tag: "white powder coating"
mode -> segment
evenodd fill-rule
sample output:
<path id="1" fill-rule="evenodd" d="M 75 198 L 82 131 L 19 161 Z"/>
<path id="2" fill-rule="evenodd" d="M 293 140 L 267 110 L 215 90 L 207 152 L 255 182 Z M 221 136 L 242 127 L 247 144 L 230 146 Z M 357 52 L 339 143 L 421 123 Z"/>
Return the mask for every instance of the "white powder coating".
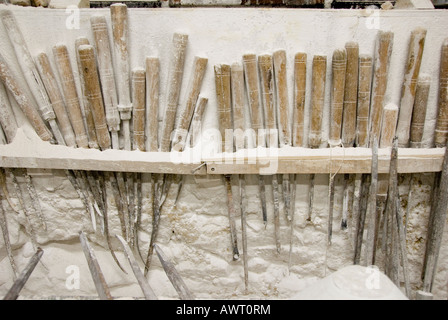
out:
<path id="1" fill-rule="evenodd" d="M 161 76 L 159 124 L 164 114 L 172 37 L 175 32 L 189 34 L 183 84 L 180 95 L 180 107 L 185 106 L 186 86 L 194 56 L 203 56 L 209 59 L 200 95 L 209 98 L 202 125 L 203 132 L 218 128 L 213 65 L 240 62 L 244 53 L 271 53 L 280 49 L 286 50 L 289 99 L 293 102 L 293 61 L 296 52 L 306 52 L 308 61 L 305 118 L 305 137 L 307 137 L 310 101 L 311 63 L 313 56 L 319 54 L 331 57 L 333 51 L 351 41 L 359 42 L 360 54 L 373 54 L 378 29 L 395 32 L 385 103 L 399 104 L 410 30 L 423 25 L 428 30 L 421 71 L 432 77 L 424 140 L 431 143 L 429 134 L 435 126 L 440 49 L 448 27 L 448 13 L 443 10 L 407 11 L 247 9 L 188 8 L 176 9 L 129 9 L 129 39 L 131 68 L 143 67 L 147 56 L 160 57 Z M 335 181 L 334 226 L 331 248 L 326 246 L 328 209 L 328 175 L 317 175 L 315 179 L 315 202 L 311 221 L 306 221 L 308 176 L 301 175 L 297 186 L 295 223 L 291 267 L 288 271 L 289 227 L 281 207 L 280 241 L 283 251 L 276 255 L 273 216 L 272 187 L 267 183 L 268 223 L 266 230 L 262 220 L 258 195 L 258 178 L 250 176 L 247 190 L 248 210 L 247 222 L 248 240 L 249 292 L 245 295 L 242 261 L 232 262 L 225 188 L 219 176 L 206 180 L 187 177 L 176 208 L 173 204 L 177 185 L 173 184 L 163 209 L 157 242 L 174 264 L 196 298 L 226 299 L 239 298 L 287 299 L 316 280 L 353 263 L 353 219 L 349 216 L 347 232 L 340 229 L 343 194 L 343 176 L 338 174 Z M 78 231 L 85 230 L 92 244 L 114 297 L 143 297 L 117 239 L 113 239 L 113 245 L 128 274 L 122 273 L 112 259 L 103 236 L 93 231 L 80 199 L 61 170 L 46 170 L 32 176 L 47 223 L 47 231 L 42 230 L 37 219 L 31 220 L 38 231 L 37 239 L 45 251 L 40 264 L 36 268 L 22 292 L 24 297 L 72 296 L 97 296 L 79 242 Z M 111 29 L 109 9 L 85 9 L 78 11 L 9 7 L 15 15 L 32 55 L 42 51 L 50 53 L 56 43 L 66 43 L 74 67 L 76 62 L 74 44 L 76 37 L 85 36 L 94 44 L 89 17 L 94 14 L 104 14 Z M 421 288 L 420 276 L 423 259 L 433 174 L 414 174 L 407 232 L 407 246 L 413 292 Z M 29 237 L 23 230 L 30 231 L 25 217 L 12 211 L 4 201 L 17 268 L 23 269 L 33 252 Z M 155 255 L 148 279 L 158 298 L 178 299 L 177 295 Z M 445 230 L 433 291 L 436 299 L 445 299 L 448 274 L 448 229 Z M 23 115 L 14 103 L 14 111 L 22 128 L 16 138 L 17 152 L 26 154 L 27 148 L 33 146 L 43 153 L 53 149 L 47 144 L 39 143 L 37 135 L 30 134 Z M 148 248 L 151 229 L 150 190 L 148 175 L 143 174 L 143 211 L 140 239 L 141 250 L 145 254 Z M 0 240 L 0 297 L 12 286 L 12 275 L 5 249 Z M 2 24 L 0 24 L 0 46 L 2 54 L 18 76 L 20 69 Z M 327 63 L 326 95 L 323 122 L 323 140 L 328 139 L 331 73 L 331 63 Z M 119 234 L 120 226 L 113 197 L 109 196 L 111 234 Z M 407 201 L 406 182 L 400 181 L 403 206 Z M 79 267 L 79 289 L 73 280 Z M 81 157 L 83 152 L 100 152 L 91 150 L 79 150 L 74 153 Z M 383 255 L 380 250 L 377 261 L 382 268 Z M 75 74 L 80 95 L 79 77 Z M 242 228 L 237 224 L 239 238 Z M 25 83 L 23 77 L 18 77 L 21 84 Z M 128 152 L 130 158 L 137 153 Z M 109 184 L 107 194 L 112 195 Z M 0 4 L 0 10 L 7 8 Z"/>
<path id="2" fill-rule="evenodd" d="M 406 296 L 398 289 L 388 277 L 379 271 L 379 269 L 371 266 L 365 267 L 357 265 L 345 267 L 318 281 L 306 289 L 293 296 L 294 299 L 307 300 L 307 299 L 340 300 L 361 300 L 365 299 L 370 300 L 406 300 Z"/>

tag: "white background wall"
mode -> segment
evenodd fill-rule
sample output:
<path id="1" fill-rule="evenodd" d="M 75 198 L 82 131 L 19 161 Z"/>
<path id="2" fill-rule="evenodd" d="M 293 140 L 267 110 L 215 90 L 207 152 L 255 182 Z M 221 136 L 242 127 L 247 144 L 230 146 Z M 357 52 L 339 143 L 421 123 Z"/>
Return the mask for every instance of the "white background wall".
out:
<path id="1" fill-rule="evenodd" d="M 349 41 L 358 41 L 361 54 L 373 54 L 375 39 L 378 29 L 393 31 L 395 35 L 385 102 L 399 103 L 408 42 L 411 30 L 421 26 L 428 29 L 421 72 L 432 76 L 425 139 L 429 142 L 436 115 L 438 69 L 441 45 L 448 27 L 447 11 L 441 10 L 410 11 L 312 10 L 236 8 L 231 9 L 199 8 L 168 9 L 130 9 L 129 14 L 131 68 L 143 66 L 145 56 L 158 56 L 161 62 L 161 84 L 160 107 L 164 108 L 172 36 L 174 32 L 188 33 L 189 39 L 180 105 L 184 105 L 187 84 L 195 55 L 209 58 L 201 94 L 210 99 L 205 114 L 204 129 L 218 127 L 213 74 L 213 65 L 223 63 L 229 64 L 239 61 L 244 53 L 271 53 L 280 48 L 287 51 L 290 104 L 292 103 L 293 59 L 295 53 L 300 51 L 308 54 L 307 84 L 311 82 L 311 61 L 314 54 L 327 55 L 328 65 L 324 123 L 324 139 L 328 136 L 331 72 L 331 56 L 334 49 L 341 48 Z M 225 189 L 220 180 L 205 187 L 189 176 L 177 207 L 173 207 L 175 184 L 162 213 L 158 242 L 175 264 L 190 288 L 198 298 L 288 298 L 314 280 L 352 263 L 353 247 L 352 220 L 347 231 L 339 231 L 342 202 L 342 177 L 336 178 L 335 225 L 332 247 L 326 247 L 328 175 L 317 175 L 316 180 L 316 202 L 311 223 L 305 220 L 307 177 L 301 177 L 298 188 L 292 266 L 288 273 L 289 227 L 282 213 L 281 220 L 282 253 L 275 253 L 271 202 L 268 207 L 269 221 L 266 230 L 261 219 L 256 178 L 249 185 L 248 245 L 250 293 L 244 294 L 242 261 L 231 262 Z M 73 188 L 60 170 L 33 177 L 48 222 L 48 231 L 39 230 L 39 241 L 46 252 L 23 291 L 23 295 L 96 295 L 78 239 L 78 230 L 86 230 L 98 253 L 100 263 L 114 296 L 142 296 L 130 269 L 127 276 L 117 268 L 106 249 L 103 237 L 92 232 L 89 221 Z M 79 12 L 79 29 L 68 29 L 66 25 L 77 13 L 60 10 L 8 7 L 13 10 L 32 54 L 44 51 L 52 58 L 52 46 L 63 41 L 69 48 L 73 65 L 75 67 L 74 42 L 78 36 L 86 36 L 93 42 L 89 19 L 92 14 L 104 14 L 110 22 L 108 9 L 84 9 Z M 413 289 L 419 289 L 426 233 L 429 193 L 433 175 L 416 175 L 414 180 L 417 190 L 411 208 L 407 240 Z M 19 268 L 23 268 L 33 251 L 23 230 L 24 218 L 9 209 L 7 213 L 11 236 Z M 158 296 L 169 298 L 178 298 L 154 255 L 154 269 L 150 272 L 149 281 Z M 444 239 L 434 289 L 437 298 L 446 298 L 448 247 Z M 146 194 L 141 236 L 141 251 L 147 250 L 151 227 L 149 185 L 145 183 Z M 12 275 L 4 248 L 1 249 L 0 293 L 5 293 L 12 283 Z M 0 51 L 19 75 L 19 69 L 4 28 L 0 23 Z M 79 266 L 81 273 L 81 286 L 79 290 L 69 290 L 66 286 L 66 268 L 71 265 Z M 119 232 L 118 218 L 111 213 L 112 234 Z M 308 84 L 307 92 L 306 119 L 309 112 L 310 92 Z M 123 255 L 119 252 L 120 261 L 128 267 Z M 268 202 L 272 190 L 267 186 Z"/>

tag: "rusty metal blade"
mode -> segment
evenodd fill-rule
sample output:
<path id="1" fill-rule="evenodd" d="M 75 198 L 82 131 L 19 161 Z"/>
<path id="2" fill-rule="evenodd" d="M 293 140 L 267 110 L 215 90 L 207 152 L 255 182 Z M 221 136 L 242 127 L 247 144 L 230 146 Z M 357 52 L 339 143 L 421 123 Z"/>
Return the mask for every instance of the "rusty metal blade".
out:
<path id="1" fill-rule="evenodd" d="M 121 242 L 130 265 L 144 295 L 147 301 L 148 300 L 156 300 L 158 299 L 151 287 L 149 285 L 147 281 L 139 267 L 133 254 L 128 244 L 124 239 L 124 238 L 118 235 L 116 235 L 117 239 Z"/>
<path id="2" fill-rule="evenodd" d="M 79 234 L 81 243 L 91 274 L 93 280 L 99 297 L 102 300 L 113 300 L 112 296 L 111 296 L 109 288 L 106 282 L 103 274 L 99 265 L 95 254 L 93 250 L 90 246 L 87 239 L 85 234 L 82 230 Z"/>
<path id="3" fill-rule="evenodd" d="M 154 243 L 154 248 L 165 271 L 169 279 L 173 285 L 179 295 L 180 299 L 185 300 L 195 300 L 192 294 L 188 288 L 178 272 L 174 266 L 166 257 L 164 253 L 158 245 Z"/>
<path id="4" fill-rule="evenodd" d="M 18 297 L 20 292 L 26 283 L 31 274 L 34 270 L 35 267 L 40 260 L 42 256 L 44 251 L 39 247 L 38 246 L 36 253 L 32 256 L 24 270 L 21 273 L 18 278 L 5 296 L 3 300 L 16 300 Z"/>

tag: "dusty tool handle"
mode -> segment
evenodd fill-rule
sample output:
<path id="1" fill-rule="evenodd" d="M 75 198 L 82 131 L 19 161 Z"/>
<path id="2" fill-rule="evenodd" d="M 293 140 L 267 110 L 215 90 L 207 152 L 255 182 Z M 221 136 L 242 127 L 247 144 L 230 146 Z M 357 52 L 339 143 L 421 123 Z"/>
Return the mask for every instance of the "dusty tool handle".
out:
<path id="1" fill-rule="evenodd" d="M 4 25 L 11 43 L 14 49 L 18 61 L 25 78 L 36 101 L 43 119 L 47 121 L 55 120 L 56 116 L 51 107 L 51 104 L 35 64 L 27 46 L 22 33 L 12 12 L 8 10 L 2 10 L 0 13 L 0 17 Z"/>
<path id="2" fill-rule="evenodd" d="M 195 56 L 193 66 L 192 75 L 189 81 L 187 92 L 187 98 L 185 106 L 180 116 L 177 128 L 176 129 L 176 133 L 173 138 L 172 145 L 173 145 L 172 149 L 176 151 L 183 151 L 185 147 L 188 132 L 191 122 L 194 111 L 198 98 L 205 73 L 208 60 L 209 59 Z"/>
<path id="3" fill-rule="evenodd" d="M 93 116 L 92 110 L 87 98 L 85 86 L 85 82 L 83 77 L 83 73 L 80 62 L 78 48 L 82 45 L 89 45 L 90 43 L 88 39 L 84 37 L 80 37 L 76 39 L 75 44 L 76 57 L 78 69 L 78 74 L 80 82 L 82 95 L 80 101 L 82 101 L 82 105 L 81 109 L 84 123 L 85 123 L 86 131 L 88 138 L 88 144 L 89 148 L 99 149 Z"/>
<path id="4" fill-rule="evenodd" d="M 424 131 L 424 127 L 426 116 L 427 106 L 429 94 L 430 85 L 431 81 L 431 77 L 427 75 L 421 75 L 418 79 L 415 96 L 414 106 L 413 111 L 411 124 L 410 131 L 410 148 L 417 148 L 421 147 L 422 140 Z"/>
<path id="5" fill-rule="evenodd" d="M 376 41 L 374 62 L 374 66 L 371 98 L 370 115 L 370 139 L 369 144 L 370 144 L 374 136 L 379 137 L 381 128 L 382 111 L 384 107 L 384 101 L 388 80 L 389 67 L 392 50 L 394 34 L 391 32 L 379 31 Z"/>
<path id="6" fill-rule="evenodd" d="M 369 115 L 370 103 L 371 85 L 373 68 L 372 61 L 372 57 L 368 55 L 360 55 L 359 60 L 359 70 L 358 93 L 358 100 L 356 122 L 357 122 L 356 137 L 356 147 L 368 147 L 369 141 Z"/>
<path id="7" fill-rule="evenodd" d="M 6 89 L 2 82 L 0 80 L 0 123 L 4 133 L 6 139 L 6 143 L 11 143 L 15 137 L 18 127 Z"/>
<path id="8" fill-rule="evenodd" d="M 292 145 L 296 147 L 300 147 L 304 146 L 304 123 L 306 88 L 306 72 L 307 54 L 298 52 L 295 56 L 294 63 L 294 98 L 293 121 L 293 138 Z"/>
<path id="9" fill-rule="evenodd" d="M 208 102 L 208 98 L 203 97 L 199 96 L 198 100 L 199 100 L 193 116 L 193 118 L 190 130 L 191 134 L 190 135 L 190 147 L 194 147 L 198 141 L 199 137 L 200 137 L 202 120 L 203 114 L 205 110 L 205 108 Z"/>
<path id="10" fill-rule="evenodd" d="M 252 129 L 255 131 L 255 135 L 258 135 L 258 131 L 263 128 L 263 119 L 261 103 L 260 98 L 259 79 L 257 65 L 257 59 L 255 54 L 243 54 L 243 64 L 245 77 L 246 89 L 247 90 L 249 107 L 251 122 Z M 258 138 L 258 144 L 255 136 L 254 144 L 255 143 L 259 146 L 264 146 L 264 140 Z"/>
<path id="11" fill-rule="evenodd" d="M 381 128 L 381 136 L 379 142 L 379 147 L 382 148 L 392 147 L 393 140 L 396 134 L 396 128 L 398 116 L 399 109 L 397 105 L 392 103 L 389 103 L 384 107 Z"/>
<path id="12" fill-rule="evenodd" d="M 265 137 L 267 147 L 278 147 L 278 137 L 276 119 L 276 114 L 274 96 L 275 92 L 274 77 L 274 70 L 273 59 L 271 55 L 266 54 L 258 56 L 258 62 L 259 72 L 261 84 L 261 91 L 263 111 L 265 122 L 264 127 L 266 131 L 266 139 Z"/>
<path id="13" fill-rule="evenodd" d="M 42 80 L 44 84 L 54 111 L 56 115 L 60 128 L 67 146 L 74 147 L 76 146 L 75 135 L 69 118 L 67 114 L 66 109 L 61 92 L 60 92 L 56 78 L 50 64 L 48 57 L 45 53 L 40 53 L 36 58 L 36 63 L 38 67 Z"/>
<path id="14" fill-rule="evenodd" d="M 160 78 L 159 74 L 160 70 L 160 66 L 159 59 L 154 57 L 147 57 L 146 60 L 146 123 L 146 150 L 152 152 L 158 151 L 158 125 L 159 103 L 159 86 Z"/>
<path id="15" fill-rule="evenodd" d="M 276 93 L 277 97 L 277 113 L 278 117 L 277 122 L 277 126 L 279 133 L 279 143 L 280 147 L 287 145 L 291 145 L 291 130 L 289 110 L 288 88 L 287 83 L 287 59 L 285 50 L 276 50 L 273 55 L 274 72 Z"/>
<path id="16" fill-rule="evenodd" d="M 434 141 L 436 147 L 445 147 L 446 145 L 448 134 L 448 38 L 444 40 L 441 51 L 440 65 L 439 78 L 439 84 L 438 107 L 438 113 L 435 132 Z"/>
<path id="17" fill-rule="evenodd" d="M 397 128 L 398 143 L 399 147 L 409 147 L 410 129 L 415 98 L 417 82 L 422 59 L 426 34 L 427 33 L 426 29 L 418 28 L 411 32 L 407 58 L 405 68 L 405 72 L 402 85 L 399 116 Z"/>
<path id="18" fill-rule="evenodd" d="M 88 148 L 88 136 L 85 128 L 78 95 L 74 78 L 73 72 L 67 47 L 62 44 L 53 47 L 53 54 L 61 82 L 61 86 L 64 94 L 67 111 L 75 134 L 78 147 Z"/>
<path id="19" fill-rule="evenodd" d="M 245 136 L 244 138 L 245 123 L 244 106 L 245 108 L 244 74 L 244 70 L 242 65 L 238 63 L 233 63 L 231 66 L 231 81 L 232 103 L 233 126 L 234 132 L 234 139 L 235 147 L 237 151 L 245 147 Z"/>
<path id="20" fill-rule="evenodd" d="M 105 16 L 101 15 L 95 15 L 91 17 L 91 26 L 94 36 L 97 55 L 97 60 L 103 98 L 104 98 L 104 104 L 106 112 L 106 118 L 109 131 L 120 131 L 120 118 L 118 110 L 118 102 L 117 93 L 114 75 L 108 29 Z"/>
<path id="21" fill-rule="evenodd" d="M 227 132 L 232 129 L 231 108 L 231 96 L 230 73 L 230 66 L 223 64 L 221 65 L 215 65 L 214 69 L 215 73 L 215 84 L 217 101 L 217 105 L 219 121 L 219 126 L 222 142 L 222 152 L 233 152 L 233 134 L 231 139 L 225 135 L 227 130 Z"/>
<path id="22" fill-rule="evenodd" d="M 338 49 L 334 51 L 332 59 L 332 74 L 331 97 L 331 104 L 330 131 L 329 142 L 330 146 L 336 145 L 340 144 L 341 140 L 342 122 L 343 116 L 344 94 L 345 83 L 346 65 L 347 60 L 346 53 L 345 49 L 342 50 Z"/>
<path id="23" fill-rule="evenodd" d="M 379 143 L 379 147 L 382 148 L 392 147 L 395 135 L 399 109 L 398 110 L 398 106 L 392 103 L 389 103 L 384 107 L 382 120 L 381 131 L 381 137 Z M 379 174 L 378 185 L 378 195 L 386 196 L 388 191 L 389 185 L 389 178 L 388 174 Z"/>
<path id="24" fill-rule="evenodd" d="M 358 88 L 359 66 L 359 45 L 355 42 L 347 42 L 345 47 L 347 58 L 345 81 L 343 113 L 342 142 L 345 147 L 351 147 L 354 145 L 356 136 L 356 115 Z"/>
<path id="25" fill-rule="evenodd" d="M 161 141 L 161 151 L 166 152 L 170 151 L 171 145 L 171 136 L 174 129 L 176 116 L 176 112 L 178 108 L 179 99 L 183 75 L 186 52 L 188 40 L 188 35 L 176 33 L 173 36 L 173 51 L 170 64 L 170 71 L 168 83 L 167 103 L 166 104 L 165 115 L 163 123 Z"/>
<path id="26" fill-rule="evenodd" d="M 111 139 L 108 131 L 101 90 L 99 77 L 97 71 L 93 46 L 89 45 L 82 45 L 78 48 L 80 61 L 83 72 L 83 76 L 85 84 L 86 93 L 92 112 L 95 125 L 96 134 L 98 141 L 99 147 L 103 150 L 111 148 Z"/>
<path id="27" fill-rule="evenodd" d="M 118 97 L 119 101 L 118 108 L 122 119 L 126 119 L 129 117 L 122 118 L 121 113 L 128 113 L 130 115 L 132 108 L 130 92 L 130 69 L 129 64 L 128 41 L 128 19 L 127 6 L 122 3 L 115 3 L 110 6 L 111 21 L 115 56 L 117 64 L 117 81 Z"/>
<path id="28" fill-rule="evenodd" d="M 324 104 L 326 76 L 327 56 L 317 55 L 313 57 L 312 80 L 311 112 L 310 126 L 309 135 L 309 143 L 308 143 L 311 148 L 319 148 L 321 144 L 322 136 L 322 120 Z"/>
<path id="29" fill-rule="evenodd" d="M 145 69 L 141 68 L 135 68 L 132 73 L 132 90 L 133 112 L 133 149 L 137 149 L 141 151 L 146 151 L 145 142 L 145 114 L 146 110 L 145 106 L 146 92 L 146 74 Z"/>
<path id="30" fill-rule="evenodd" d="M 25 92 L 22 91 L 21 86 L 17 82 L 14 77 L 9 67 L 6 63 L 4 59 L 0 53 L 0 79 L 13 96 L 22 111 L 30 122 L 33 127 L 40 138 L 45 141 L 51 141 L 53 137 L 52 133 L 48 129 L 45 124 L 41 116 L 37 110 L 33 106 L 30 99 Z"/>

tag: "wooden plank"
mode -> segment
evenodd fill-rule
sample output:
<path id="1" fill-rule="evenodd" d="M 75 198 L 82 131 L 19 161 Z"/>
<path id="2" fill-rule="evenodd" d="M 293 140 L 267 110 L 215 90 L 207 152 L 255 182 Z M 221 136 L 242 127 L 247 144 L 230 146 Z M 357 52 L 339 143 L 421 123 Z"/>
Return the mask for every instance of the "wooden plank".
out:
<path id="1" fill-rule="evenodd" d="M 184 174 L 192 174 L 192 171 L 197 168 L 200 164 L 177 164 L 173 162 L 165 161 L 147 162 L 143 161 L 123 160 L 109 160 L 75 159 L 46 158 L 24 157 L 15 157 L 2 157 L 0 161 L 0 166 L 7 168 L 24 168 L 47 169 L 66 169 L 77 170 L 98 171 L 131 172 L 161 173 Z M 206 174 L 205 169 L 201 168 L 194 174 Z"/>
<path id="2" fill-rule="evenodd" d="M 340 168 L 339 173 L 371 173 L 371 150 L 364 148 L 347 148 L 317 149 L 289 148 L 289 151 L 283 153 L 281 149 L 277 149 L 275 155 L 267 156 L 256 156 L 255 150 L 253 153 L 237 153 L 232 156 L 226 155 L 226 158 L 216 158 L 202 159 L 207 165 L 207 174 L 223 174 L 227 173 L 236 174 L 259 174 L 266 175 L 278 173 L 282 174 L 286 173 L 305 174 L 329 174 L 331 168 L 333 173 L 335 168 Z M 441 172 L 444 148 L 432 149 L 418 149 L 400 148 L 398 156 L 398 167 L 399 173 L 423 172 Z M 378 156 L 378 173 L 389 173 L 390 148 L 380 148 Z M 258 154 L 269 154 L 268 149 L 259 148 Z M 330 160 L 330 151 L 331 153 L 331 163 Z"/>
<path id="3" fill-rule="evenodd" d="M 169 152 L 148 152 L 117 150 L 109 150 L 101 152 L 93 149 L 76 149 L 64 146 L 52 145 L 45 145 L 46 152 L 40 152 L 43 146 L 39 143 L 23 152 L 14 142 L 7 145 L 0 145 L 0 167 L 9 168 L 61 169 L 136 172 L 169 173 L 176 174 L 190 174 L 203 163 L 208 164 L 199 168 L 194 174 L 198 175 L 207 174 L 260 174 L 264 175 L 289 173 L 300 174 L 329 174 L 331 168 L 340 168 L 339 173 L 370 173 L 371 167 L 371 150 L 367 148 L 350 148 L 312 149 L 296 147 L 284 149 L 272 149 L 262 148 L 241 150 L 236 153 L 226 153 L 225 159 L 221 153 L 212 157 L 199 159 L 188 153 Z M 445 148 L 420 149 L 400 148 L 398 155 L 398 173 L 428 172 L 440 172 L 442 168 L 443 157 Z M 390 148 L 379 148 L 378 173 L 389 173 Z M 330 151 L 332 160 L 330 164 Z"/>

